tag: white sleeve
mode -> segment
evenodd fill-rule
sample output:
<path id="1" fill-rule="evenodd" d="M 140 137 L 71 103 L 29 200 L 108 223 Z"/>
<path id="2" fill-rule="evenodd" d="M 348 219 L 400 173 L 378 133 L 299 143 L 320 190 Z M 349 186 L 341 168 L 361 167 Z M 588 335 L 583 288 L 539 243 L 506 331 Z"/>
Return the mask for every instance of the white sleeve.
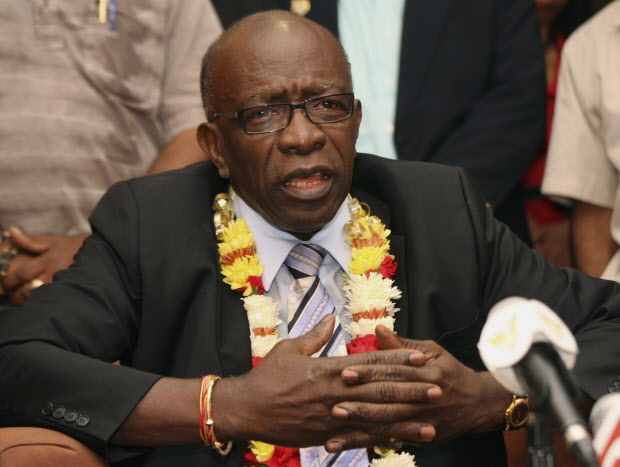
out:
<path id="1" fill-rule="evenodd" d="M 613 207 L 618 183 L 615 169 L 609 159 L 603 140 L 603 125 L 601 115 L 601 82 L 598 64 L 601 57 L 597 48 L 597 44 L 586 26 L 572 35 L 563 50 L 550 145 L 542 187 L 543 193 L 550 196 L 578 200 L 605 207 Z"/>
<path id="2" fill-rule="evenodd" d="M 162 90 L 159 117 L 162 127 L 162 144 L 168 143 L 179 132 L 193 127 L 205 120 L 200 96 L 199 79 L 201 60 L 208 47 L 223 31 L 216 12 L 210 0 L 170 0 L 168 3 L 164 42 L 166 55 L 162 83 Z"/>

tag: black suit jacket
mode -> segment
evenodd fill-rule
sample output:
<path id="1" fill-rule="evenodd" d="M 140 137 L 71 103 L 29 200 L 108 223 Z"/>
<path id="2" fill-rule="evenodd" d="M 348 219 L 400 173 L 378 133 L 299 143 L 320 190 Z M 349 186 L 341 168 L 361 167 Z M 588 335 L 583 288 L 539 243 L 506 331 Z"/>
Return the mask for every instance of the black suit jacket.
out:
<path id="1" fill-rule="evenodd" d="M 132 450 L 107 447 L 110 438 L 160 375 L 191 377 L 214 373 L 225 376 L 242 374 L 251 368 L 247 319 L 239 296 L 222 282 L 218 266 L 210 205 L 215 194 L 228 188 L 210 163 L 200 163 L 181 170 L 117 183 L 103 198 L 91 217 L 93 235 L 87 240 L 69 269 L 58 274 L 54 283 L 39 288 L 23 308 L 0 313 L 0 425 L 46 426 L 67 433 L 114 460 L 132 454 Z M 594 399 L 602 395 L 618 375 L 620 320 L 619 287 L 614 283 L 593 279 L 572 270 L 558 270 L 546 263 L 495 220 L 462 170 L 431 164 L 395 161 L 360 154 L 355 164 L 354 190 L 392 229 L 392 249 L 400 266 L 395 280 L 403 292 L 396 321 L 398 334 L 412 338 L 436 340 L 465 364 L 483 371 L 476 344 L 489 309 L 501 298 L 514 295 L 538 298 L 556 310 L 578 336 L 581 352 L 576 369 L 584 391 Z M 446 444 L 415 449 L 416 459 L 423 467 L 471 465 L 497 467 L 506 463 L 501 433 L 467 434 Z M 126 465 L 239 466 L 243 447 L 238 445 L 226 459 L 201 446 L 156 449 Z M 89 417 L 84 427 L 54 415 L 58 406 Z M 123 366 L 106 364 L 121 358 Z"/>
<path id="2" fill-rule="evenodd" d="M 525 241 L 529 241 L 519 182 L 540 149 L 543 141 L 545 121 L 544 61 L 535 5 L 532 0 L 406 0 L 403 21 L 394 140 L 399 159 L 436 162 L 465 168 L 487 198 L 495 207 L 495 215 Z M 290 2 L 282 0 L 263 0 L 252 2 L 229 0 L 216 0 L 215 4 L 226 26 L 234 20 L 253 12 L 274 8 L 288 9 Z M 307 17 L 321 24 L 338 36 L 337 0 L 314 0 Z"/>

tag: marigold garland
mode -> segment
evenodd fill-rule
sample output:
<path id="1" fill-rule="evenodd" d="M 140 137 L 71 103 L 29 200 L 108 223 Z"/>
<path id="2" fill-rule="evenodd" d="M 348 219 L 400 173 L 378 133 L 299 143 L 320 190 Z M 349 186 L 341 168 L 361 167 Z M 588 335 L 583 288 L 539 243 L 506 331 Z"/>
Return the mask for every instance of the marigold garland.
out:
<path id="1" fill-rule="evenodd" d="M 401 297 L 401 292 L 392 282 L 398 266 L 390 252 L 389 231 L 378 217 L 369 215 L 369 209 L 356 199 L 349 196 L 351 219 L 344 227 L 345 238 L 351 246 L 350 276 L 343 288 L 346 301 L 345 313 L 352 320 L 345 330 L 350 338 L 347 348 L 349 354 L 380 350 L 374 331 L 378 323 L 394 330 L 394 315 L 398 311 L 393 302 Z M 219 261 L 224 282 L 230 285 L 232 289 L 243 294 L 243 304 L 248 316 L 252 353 L 252 367 L 258 365 L 262 359 L 280 339 L 278 327 L 281 323 L 276 302 L 272 298 L 265 295 L 261 277 L 263 269 L 258 256 L 251 231 L 244 219 L 234 219 L 233 195 L 219 194 L 214 201 L 214 223 L 218 244 Z M 244 458 L 247 466 L 260 465 L 294 467 L 300 466 L 299 449 L 287 448 L 251 440 Z M 406 453 L 397 453 L 391 450 L 374 449 L 382 457 L 372 461 L 371 465 L 377 467 L 416 467 L 414 457 Z"/>

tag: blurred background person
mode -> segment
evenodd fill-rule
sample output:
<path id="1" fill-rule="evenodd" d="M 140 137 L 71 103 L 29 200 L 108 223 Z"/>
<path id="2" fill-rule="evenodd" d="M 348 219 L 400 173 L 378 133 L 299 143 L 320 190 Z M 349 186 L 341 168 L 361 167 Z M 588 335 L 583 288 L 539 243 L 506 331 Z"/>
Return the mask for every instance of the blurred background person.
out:
<path id="1" fill-rule="evenodd" d="M 0 245 L 0 277 L 3 294 L 15 304 L 21 304 L 33 288 L 50 280 L 54 272 L 67 266 L 89 231 L 87 218 L 100 197 L 110 185 L 117 181 L 170 167 L 170 159 L 176 164 L 204 158 L 195 138 L 195 128 L 204 118 L 199 95 L 198 80 L 201 54 L 221 32 L 219 20 L 209 0 L 109 0 L 87 1 L 61 0 L 0 0 L 0 124 L 0 223 L 3 233 Z"/>
<path id="2" fill-rule="evenodd" d="M 547 163 L 542 188 L 544 194 L 572 201 L 572 242 L 575 264 L 580 270 L 592 275 L 620 281 L 620 254 L 617 249 L 620 239 L 620 195 L 618 173 L 620 166 L 620 41 L 620 1 L 616 0 L 603 9 L 580 28 L 567 40 L 563 51 L 555 113 Z"/>
<path id="3" fill-rule="evenodd" d="M 542 195 L 540 190 L 545 166 L 548 145 L 551 133 L 561 55 L 565 39 L 592 14 L 592 6 L 588 0 L 536 0 L 539 16 L 541 36 L 545 51 L 546 87 L 546 117 L 547 129 L 545 143 L 538 156 L 523 178 L 524 194 L 526 214 L 534 248 L 538 250 L 551 262 L 560 267 L 572 266 L 572 261 L 569 234 L 569 213 L 567 207 L 556 203 L 547 197 Z"/>

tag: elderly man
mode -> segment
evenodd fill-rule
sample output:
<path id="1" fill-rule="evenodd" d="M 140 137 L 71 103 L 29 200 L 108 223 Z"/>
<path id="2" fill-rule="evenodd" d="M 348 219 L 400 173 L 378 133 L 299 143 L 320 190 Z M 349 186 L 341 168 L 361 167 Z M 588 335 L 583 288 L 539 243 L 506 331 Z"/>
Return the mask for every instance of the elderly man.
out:
<path id="1" fill-rule="evenodd" d="M 137 456 L 128 465 L 237 465 L 247 464 L 301 465 L 367 465 L 376 452 L 359 447 L 399 444 L 394 440 L 410 441 L 419 466 L 498 466 L 506 462 L 500 433 L 512 398 L 484 369 L 475 346 L 490 307 L 510 294 L 535 297 L 554 307 L 576 334 L 582 349 L 576 368 L 585 394 L 594 399 L 605 393 L 617 374 L 620 307 L 617 285 L 549 266 L 498 222 L 460 169 L 357 155 L 354 148 L 363 108 L 354 98 L 347 60 L 334 37 L 313 22 L 278 11 L 250 16 L 225 33 L 209 50 L 203 64 L 201 82 L 208 121 L 199 128 L 199 142 L 213 160 L 181 170 L 116 184 L 105 196 L 91 218 L 93 232 L 69 269 L 35 292 L 24 309 L 0 313 L 0 424 L 46 427 L 69 434 L 111 461 Z M 382 348 L 379 352 L 343 356 L 347 340 L 349 353 Z M 120 358 L 122 366 L 108 364 Z"/>

